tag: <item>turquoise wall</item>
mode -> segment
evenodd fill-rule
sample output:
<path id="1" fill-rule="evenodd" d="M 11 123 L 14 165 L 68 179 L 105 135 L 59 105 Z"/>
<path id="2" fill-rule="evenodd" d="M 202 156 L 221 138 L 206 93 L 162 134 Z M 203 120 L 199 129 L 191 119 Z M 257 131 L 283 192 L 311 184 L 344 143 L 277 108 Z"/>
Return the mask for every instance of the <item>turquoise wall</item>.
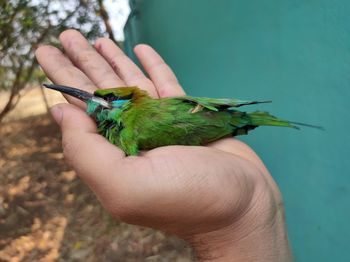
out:
<path id="1" fill-rule="evenodd" d="M 272 105 L 263 105 L 259 107 L 291 120 L 323 125 L 327 131 L 322 131 L 305 128 L 301 131 L 279 128 L 262 127 L 243 139 L 254 148 L 265 162 L 281 189 L 285 201 L 289 233 L 296 261 L 350 261 L 350 159 L 349 113 L 350 105 L 350 0 L 344 0 L 195 0 L 147 0 L 145 1 L 131 1 L 133 11 L 126 28 L 128 50 L 137 43 L 142 42 L 150 44 L 161 53 L 177 74 L 181 83 L 189 94 L 199 96 L 226 97 L 235 97 L 243 99 L 252 99 L 273 100 Z"/>

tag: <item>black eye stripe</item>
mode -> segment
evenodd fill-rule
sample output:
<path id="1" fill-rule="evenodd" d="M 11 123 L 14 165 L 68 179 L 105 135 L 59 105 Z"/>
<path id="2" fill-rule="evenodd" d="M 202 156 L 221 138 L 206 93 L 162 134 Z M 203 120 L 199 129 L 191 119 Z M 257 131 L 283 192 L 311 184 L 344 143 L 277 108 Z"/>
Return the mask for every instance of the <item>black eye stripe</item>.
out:
<path id="1" fill-rule="evenodd" d="M 108 102 L 111 102 L 115 100 L 128 100 L 132 98 L 133 96 L 134 95 L 130 94 L 126 96 L 115 96 L 114 94 L 110 93 L 111 94 L 102 95 L 104 96 L 96 94 L 96 96 L 100 97 L 104 99 Z"/>

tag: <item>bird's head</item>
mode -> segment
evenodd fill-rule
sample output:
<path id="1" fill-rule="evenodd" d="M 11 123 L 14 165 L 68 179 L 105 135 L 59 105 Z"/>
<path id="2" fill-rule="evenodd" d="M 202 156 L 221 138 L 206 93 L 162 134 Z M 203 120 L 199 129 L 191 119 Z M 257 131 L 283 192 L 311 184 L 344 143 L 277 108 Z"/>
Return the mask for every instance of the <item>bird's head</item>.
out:
<path id="1" fill-rule="evenodd" d="M 135 100 L 143 97 L 147 97 L 148 95 L 146 92 L 141 90 L 137 87 L 124 87 L 105 89 L 98 89 L 92 94 L 88 92 L 75 88 L 61 85 L 49 84 L 42 84 L 47 88 L 52 89 L 79 99 L 83 101 L 87 104 L 87 112 L 91 115 L 95 115 L 95 114 L 104 110 L 108 111 L 113 109 L 120 108 L 124 105 L 131 100 Z"/>

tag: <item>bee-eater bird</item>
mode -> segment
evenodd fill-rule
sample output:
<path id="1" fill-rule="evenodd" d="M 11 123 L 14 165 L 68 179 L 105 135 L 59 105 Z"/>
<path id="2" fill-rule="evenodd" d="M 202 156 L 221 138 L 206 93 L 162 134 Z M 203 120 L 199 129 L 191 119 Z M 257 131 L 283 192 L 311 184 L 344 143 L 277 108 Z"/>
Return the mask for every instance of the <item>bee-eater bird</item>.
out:
<path id="1" fill-rule="evenodd" d="M 95 119 L 100 134 L 119 147 L 128 155 L 137 155 L 140 150 L 146 150 L 169 145 L 204 145 L 224 137 L 242 135 L 259 126 L 276 126 L 289 127 L 298 129 L 298 125 L 320 128 L 320 127 L 278 119 L 267 112 L 257 111 L 249 113 L 237 110 L 237 108 L 248 105 L 271 102 L 269 101 L 244 101 L 233 99 L 218 99 L 186 96 L 161 98 L 157 99 L 150 97 L 147 92 L 136 87 L 124 87 L 96 90 L 93 94 L 74 88 L 60 85 L 44 84 L 45 87 L 59 91 L 84 101 L 87 105 L 87 113 Z"/>

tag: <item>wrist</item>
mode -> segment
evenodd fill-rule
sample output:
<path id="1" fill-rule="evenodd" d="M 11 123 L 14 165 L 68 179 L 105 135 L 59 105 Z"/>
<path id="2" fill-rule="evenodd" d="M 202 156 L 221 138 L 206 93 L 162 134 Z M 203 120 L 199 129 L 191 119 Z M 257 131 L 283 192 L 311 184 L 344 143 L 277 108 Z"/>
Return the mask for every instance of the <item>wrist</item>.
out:
<path id="1" fill-rule="evenodd" d="M 266 191 L 262 194 L 256 194 L 246 212 L 236 221 L 224 228 L 214 231 L 196 235 L 192 237 L 189 241 L 196 255 L 198 261 L 204 262 L 205 261 L 267 261 L 272 262 L 277 261 L 281 261 L 285 262 L 292 261 L 292 257 L 289 244 L 285 222 L 284 210 L 281 198 L 278 193 L 277 200 L 272 193 L 267 195 Z"/>

